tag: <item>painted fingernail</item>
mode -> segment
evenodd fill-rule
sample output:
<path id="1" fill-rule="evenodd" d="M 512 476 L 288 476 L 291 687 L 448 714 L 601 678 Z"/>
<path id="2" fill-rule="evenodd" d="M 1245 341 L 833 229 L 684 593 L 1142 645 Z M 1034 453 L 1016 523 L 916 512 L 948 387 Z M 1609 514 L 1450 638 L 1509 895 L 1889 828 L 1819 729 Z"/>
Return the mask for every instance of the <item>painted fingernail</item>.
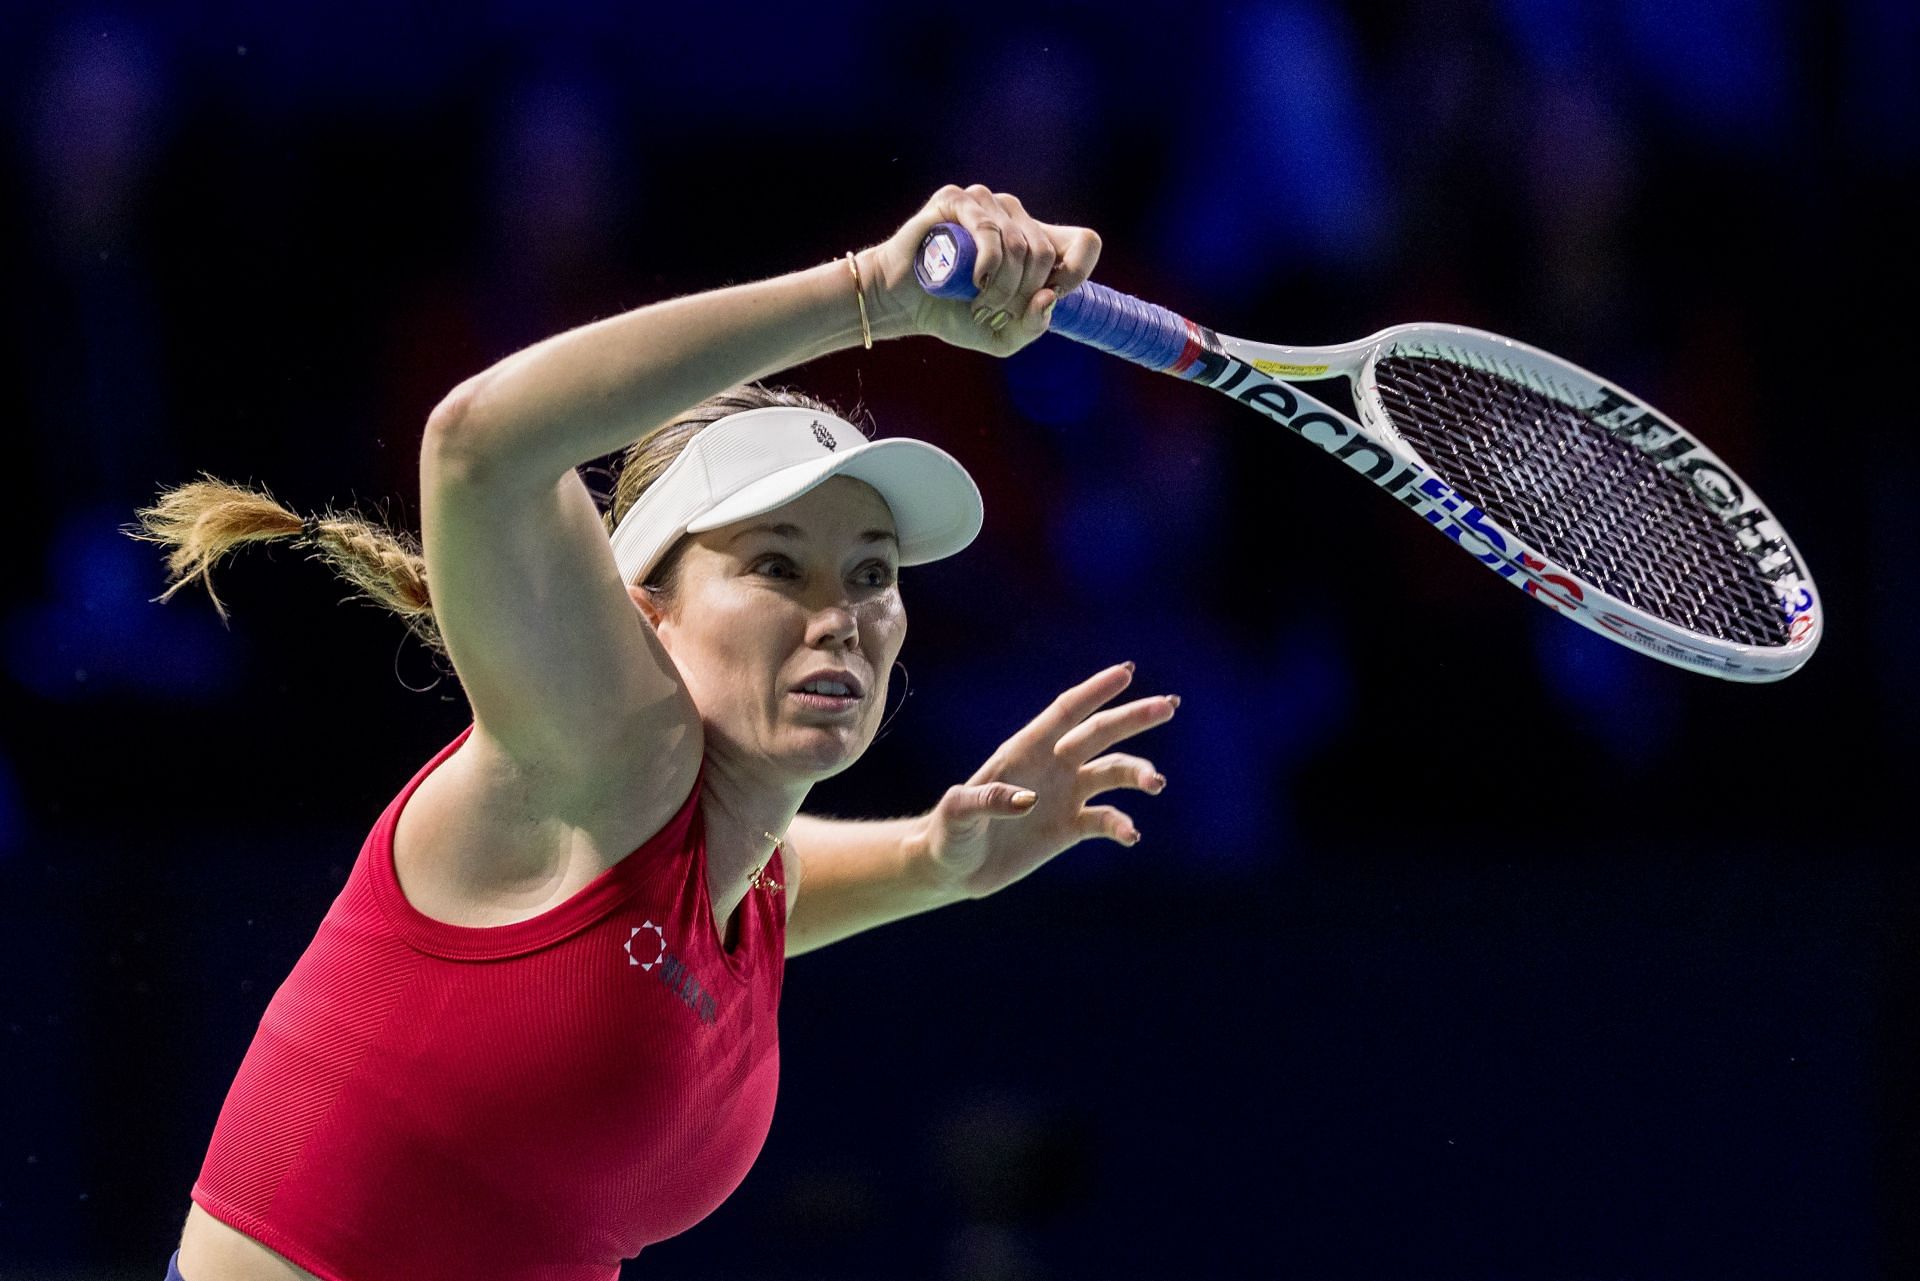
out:
<path id="1" fill-rule="evenodd" d="M 1003 328 L 1011 319 L 1011 312 L 1003 309 L 995 314 L 989 324 L 990 328 L 996 332 Z"/>
<path id="2" fill-rule="evenodd" d="M 989 313 L 989 308 L 982 306 L 975 309 L 972 313 L 972 317 L 975 323 L 984 323 L 985 320 Z"/>
<path id="3" fill-rule="evenodd" d="M 1011 800 L 1015 806 L 1024 807 L 1030 806 L 1037 801 L 1037 795 L 1033 790 L 1021 789 L 1014 793 Z"/>

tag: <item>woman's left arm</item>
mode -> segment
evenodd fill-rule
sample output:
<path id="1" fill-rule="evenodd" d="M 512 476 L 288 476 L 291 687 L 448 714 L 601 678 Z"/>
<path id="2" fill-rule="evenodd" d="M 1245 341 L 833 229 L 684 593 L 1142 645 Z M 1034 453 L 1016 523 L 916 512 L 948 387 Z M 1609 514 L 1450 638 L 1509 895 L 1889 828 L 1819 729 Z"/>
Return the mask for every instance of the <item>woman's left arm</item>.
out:
<path id="1" fill-rule="evenodd" d="M 886 820 L 840 820 L 802 814 L 790 824 L 782 853 L 788 880 L 788 911 L 785 953 L 789 958 L 882 924 L 951 903 L 967 897 L 920 857 L 927 816 Z"/>
<path id="2" fill-rule="evenodd" d="M 879 925 L 961 900 L 980 898 L 1013 884 L 1079 841 L 1100 836 L 1131 846 L 1140 836 L 1129 817 L 1114 806 L 1087 804 L 1093 796 L 1122 786 L 1157 794 L 1167 782 L 1148 760 L 1109 748 L 1173 717 L 1178 696 L 1154 696 L 1100 711 L 1132 681 L 1131 663 L 1105 670 L 1059 695 L 1048 708 L 998 748 L 965 784 L 949 788 L 933 811 L 919 817 L 878 821 L 843 821 L 797 815 L 787 834 L 789 914 L 785 951 L 789 958 Z"/>

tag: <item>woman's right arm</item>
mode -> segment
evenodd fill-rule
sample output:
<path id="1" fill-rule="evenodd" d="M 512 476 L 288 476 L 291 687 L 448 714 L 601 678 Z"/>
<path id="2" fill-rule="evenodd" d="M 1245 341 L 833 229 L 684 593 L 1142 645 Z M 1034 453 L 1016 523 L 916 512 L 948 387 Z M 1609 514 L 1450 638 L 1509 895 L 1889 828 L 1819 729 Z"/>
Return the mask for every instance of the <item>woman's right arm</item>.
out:
<path id="1" fill-rule="evenodd" d="M 673 799 L 684 797 L 702 753 L 698 716 L 670 660 L 624 588 L 598 508 L 575 466 L 612 452 L 718 390 L 860 340 L 851 276 L 843 262 L 770 280 L 657 304 L 563 333 L 515 354 L 455 389 L 428 419 L 421 450 L 422 542 L 435 617 L 474 714 L 477 734 L 525 771 L 593 788 L 639 749 L 660 768 L 645 772 Z"/>
<path id="2" fill-rule="evenodd" d="M 711 394 L 860 342 L 860 314 L 848 265 L 840 260 L 781 277 L 663 302 L 570 330 L 508 357 L 455 389 L 429 417 L 421 452 L 423 546 L 435 616 L 481 732 L 523 768 L 585 782 L 630 768 L 635 749 L 662 765 L 660 787 L 683 799 L 701 752 L 698 714 L 668 656 L 624 589 L 602 521 L 575 466 L 617 450 Z M 1044 307 L 1085 278 L 1074 259 L 1098 254 L 1093 233 L 1036 223 L 1013 200 L 979 189 L 944 188 L 889 240 L 858 255 L 875 339 L 925 332 L 974 349 L 1008 355 L 1045 332 Z M 978 305 L 1009 309 L 1014 318 L 996 332 L 975 322 L 966 305 L 922 295 L 912 277 L 913 254 L 928 228 L 949 219 L 970 227 L 983 247 L 975 278 L 989 282 Z"/>

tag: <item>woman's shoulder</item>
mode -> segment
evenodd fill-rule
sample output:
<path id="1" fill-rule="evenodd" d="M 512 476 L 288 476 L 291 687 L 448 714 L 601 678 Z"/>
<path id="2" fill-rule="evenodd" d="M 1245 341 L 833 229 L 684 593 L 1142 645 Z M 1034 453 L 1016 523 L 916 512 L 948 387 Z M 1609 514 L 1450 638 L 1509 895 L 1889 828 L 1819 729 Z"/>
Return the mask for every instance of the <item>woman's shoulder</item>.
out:
<path id="1" fill-rule="evenodd" d="M 687 806 L 700 773 L 702 756 L 656 749 L 609 760 L 603 778 L 581 779 L 539 762 L 518 762 L 477 728 L 419 782 L 396 818 L 393 846 L 395 866 L 407 897 L 422 913 L 459 924 L 501 924 L 535 915 L 563 901 L 662 831 Z"/>

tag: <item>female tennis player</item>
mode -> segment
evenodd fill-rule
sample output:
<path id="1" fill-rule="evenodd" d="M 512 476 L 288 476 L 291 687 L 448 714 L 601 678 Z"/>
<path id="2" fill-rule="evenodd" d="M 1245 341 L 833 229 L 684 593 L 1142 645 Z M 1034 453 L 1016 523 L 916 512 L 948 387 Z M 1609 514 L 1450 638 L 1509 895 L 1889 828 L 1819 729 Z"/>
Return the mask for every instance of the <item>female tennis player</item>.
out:
<path id="1" fill-rule="evenodd" d="M 896 571 L 960 552 L 982 525 L 980 494 L 957 460 L 907 437 L 871 440 L 820 401 L 754 380 L 855 343 L 917 334 L 1005 357 L 1045 333 L 1054 300 L 1087 281 L 1100 250 L 1093 231 L 1037 221 L 1009 194 L 947 186 L 882 245 L 782 277 L 660 303 L 542 340 L 457 386 L 428 419 L 421 448 L 422 546 L 347 512 L 304 519 L 261 492 L 203 479 L 161 494 L 136 535 L 171 547 L 169 597 L 242 542 L 286 538 L 313 549 L 451 658 L 474 721 L 422 767 L 381 815 L 311 944 L 269 1004 L 218 1118 L 169 1276 L 197 1281 L 614 1281 L 623 1259 L 700 1221 L 742 1181 L 768 1133 L 778 1076 L 776 1014 L 785 958 L 940 905 L 996 893 L 1083 839 L 1139 840 L 1126 813 L 1089 800 L 1112 789 L 1165 787 L 1150 761 L 1112 748 L 1173 715 L 1178 699 L 1159 695 L 1108 707 L 1131 683 L 1132 664 L 1114 665 L 1064 692 L 922 817 L 857 823 L 800 815 L 811 785 L 849 768 L 875 737 L 908 621 Z M 933 300 L 915 284 L 913 256 L 926 231 L 951 219 L 980 243 L 975 303 Z M 625 446 L 625 465 L 605 521 L 575 467 Z"/>

